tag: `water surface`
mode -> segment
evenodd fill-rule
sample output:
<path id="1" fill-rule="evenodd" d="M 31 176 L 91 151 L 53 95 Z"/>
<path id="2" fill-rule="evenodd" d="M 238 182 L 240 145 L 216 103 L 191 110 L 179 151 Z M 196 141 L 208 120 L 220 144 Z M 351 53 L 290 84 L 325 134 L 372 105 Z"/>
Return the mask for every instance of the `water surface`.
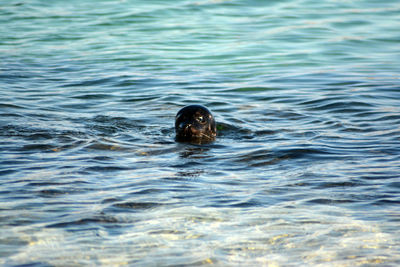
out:
<path id="1" fill-rule="evenodd" d="M 396 266 L 400 264 L 400 64 L 400 4 L 396 1 L 263 1 L 249 0 L 227 1 L 53 1 L 31 0 L 3 2 L 0 7 L 0 143 L 0 264 L 7 266 L 76 266 L 80 265 L 129 266 L 182 266 L 205 265 L 228 266 L 299 266 L 312 265 L 335 266 Z M 206 105 L 216 116 L 219 132 L 216 142 L 206 145 L 181 144 L 174 141 L 174 117 L 179 108 L 189 104 Z"/>

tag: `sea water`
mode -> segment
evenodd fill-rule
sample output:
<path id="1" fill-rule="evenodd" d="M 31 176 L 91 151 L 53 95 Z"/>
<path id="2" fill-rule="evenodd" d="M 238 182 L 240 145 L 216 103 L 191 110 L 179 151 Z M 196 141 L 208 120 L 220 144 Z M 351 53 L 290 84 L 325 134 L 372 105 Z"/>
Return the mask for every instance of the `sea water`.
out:
<path id="1" fill-rule="evenodd" d="M 0 264 L 7 266 L 289 266 L 399 266 L 400 260 L 400 6 L 399 1 L 299 0 L 273 1 L 250 0 L 98 1 L 91 0 L 77 1 L 12 0 L 0 2 Z M 212 111 L 218 123 L 218 138 L 206 146 L 174 142 L 174 118 L 179 109 L 188 104 L 203 104 Z"/>

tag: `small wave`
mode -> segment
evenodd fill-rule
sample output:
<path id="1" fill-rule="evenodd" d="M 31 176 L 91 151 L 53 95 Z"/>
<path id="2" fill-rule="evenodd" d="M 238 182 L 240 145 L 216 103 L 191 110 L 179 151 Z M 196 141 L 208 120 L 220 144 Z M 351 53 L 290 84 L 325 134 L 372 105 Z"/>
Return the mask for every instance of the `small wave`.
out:
<path id="1" fill-rule="evenodd" d="M 308 199 L 307 203 L 314 204 L 332 205 L 338 204 L 351 203 L 356 202 L 355 200 L 349 199 L 339 199 L 321 198 L 317 198 L 309 200 Z"/>
<path id="2" fill-rule="evenodd" d="M 309 110 L 316 111 L 323 111 L 341 113 L 353 113 L 365 111 L 369 111 L 374 105 L 367 103 L 355 101 L 338 101 L 332 102 L 332 100 L 318 100 L 320 101 L 304 102 L 303 101 L 303 105 L 307 106 L 308 111 Z M 325 105 L 325 102 L 329 102 L 327 103 Z"/>
<path id="3" fill-rule="evenodd" d="M 123 221 L 120 221 L 117 217 L 109 215 L 94 215 L 96 216 L 69 221 L 56 223 L 47 225 L 47 228 L 67 228 L 67 229 L 72 226 L 86 225 L 91 224 L 97 225 L 98 224 L 110 224 L 123 223 Z"/>
<path id="4" fill-rule="evenodd" d="M 326 160 L 330 158 L 335 157 L 336 154 L 325 149 L 319 149 L 309 147 L 311 148 L 285 148 L 273 149 L 269 150 L 261 149 L 253 151 L 246 152 L 240 156 L 236 157 L 235 162 L 240 163 L 245 163 L 253 167 L 260 167 L 260 166 L 276 164 L 281 161 L 288 160 L 295 160 L 305 158 L 313 159 Z"/>
<path id="5" fill-rule="evenodd" d="M 159 207 L 164 205 L 166 205 L 162 203 L 150 202 L 123 202 L 121 203 L 117 203 L 113 204 L 113 207 L 124 209 L 139 210 L 145 210 L 154 208 Z"/>

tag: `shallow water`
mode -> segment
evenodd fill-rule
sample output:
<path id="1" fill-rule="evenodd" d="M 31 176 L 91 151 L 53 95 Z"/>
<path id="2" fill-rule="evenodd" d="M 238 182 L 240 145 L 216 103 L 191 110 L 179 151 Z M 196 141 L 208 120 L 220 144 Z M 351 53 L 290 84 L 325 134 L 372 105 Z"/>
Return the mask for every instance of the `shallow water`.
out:
<path id="1" fill-rule="evenodd" d="M 335 266 L 396 266 L 400 264 L 400 34 L 400 4 L 396 1 L 258 1 L 254 0 L 230 1 L 52 1 L 6 1 L 0 5 L 0 133 L 1 137 L 0 178 L 0 264 L 8 266 L 72 266 L 81 265 L 182 266 L 205 265 L 228 266 L 299 266 L 312 265 Z M 174 142 L 173 117 L 182 106 L 193 103 L 205 105 L 213 112 L 218 123 L 219 134 L 216 142 L 206 145 L 183 144 Z"/>

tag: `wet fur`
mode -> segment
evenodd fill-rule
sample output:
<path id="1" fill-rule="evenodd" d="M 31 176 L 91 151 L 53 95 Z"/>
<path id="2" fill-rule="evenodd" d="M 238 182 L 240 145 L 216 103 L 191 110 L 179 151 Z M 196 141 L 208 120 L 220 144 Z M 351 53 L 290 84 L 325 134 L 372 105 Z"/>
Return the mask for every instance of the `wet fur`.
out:
<path id="1" fill-rule="evenodd" d="M 182 142 L 204 143 L 214 141 L 217 133 L 215 120 L 213 116 L 209 110 L 203 106 L 199 105 L 191 105 L 183 108 L 177 113 L 175 121 L 176 140 Z"/>

